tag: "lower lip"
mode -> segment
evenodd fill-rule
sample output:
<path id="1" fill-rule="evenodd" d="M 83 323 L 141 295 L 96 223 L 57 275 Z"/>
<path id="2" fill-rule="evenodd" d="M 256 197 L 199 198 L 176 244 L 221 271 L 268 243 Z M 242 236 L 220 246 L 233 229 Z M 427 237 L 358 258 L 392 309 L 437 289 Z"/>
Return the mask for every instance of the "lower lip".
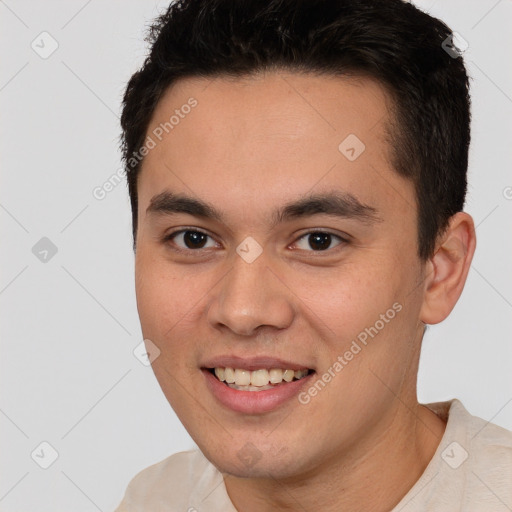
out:
<path id="1" fill-rule="evenodd" d="M 314 375 L 313 373 L 301 379 L 290 382 L 277 385 L 273 388 L 260 391 L 243 391 L 234 389 L 219 380 L 208 370 L 202 370 L 208 388 L 219 402 L 226 407 L 236 412 L 248 414 L 258 414 L 271 411 L 279 407 L 289 400 L 297 396 L 302 388 L 306 386 Z"/>

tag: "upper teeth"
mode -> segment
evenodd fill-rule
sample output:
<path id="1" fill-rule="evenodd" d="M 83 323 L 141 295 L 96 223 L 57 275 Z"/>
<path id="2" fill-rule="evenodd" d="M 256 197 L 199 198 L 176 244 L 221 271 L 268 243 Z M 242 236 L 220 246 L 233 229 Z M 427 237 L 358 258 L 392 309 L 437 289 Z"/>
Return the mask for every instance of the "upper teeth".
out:
<path id="1" fill-rule="evenodd" d="M 280 384 L 283 380 L 290 383 L 294 378 L 299 379 L 304 377 L 308 374 L 308 370 L 274 369 L 259 369 L 254 371 L 239 369 L 216 367 L 215 374 L 220 381 L 224 381 L 229 384 L 234 384 L 238 386 L 265 386 L 269 384 Z"/>

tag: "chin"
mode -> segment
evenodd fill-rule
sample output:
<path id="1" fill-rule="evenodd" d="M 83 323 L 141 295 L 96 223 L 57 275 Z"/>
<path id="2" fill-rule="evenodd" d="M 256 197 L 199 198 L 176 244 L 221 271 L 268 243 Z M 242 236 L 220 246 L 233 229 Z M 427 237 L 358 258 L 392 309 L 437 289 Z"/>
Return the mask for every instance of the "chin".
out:
<path id="1" fill-rule="evenodd" d="M 303 457 L 300 461 L 297 457 L 298 449 L 293 452 L 287 447 L 278 448 L 274 446 L 259 449 L 257 441 L 253 442 L 249 441 L 241 443 L 242 447 L 237 450 L 232 448 L 236 443 L 232 443 L 230 447 L 218 447 L 210 450 L 200 446 L 201 450 L 208 460 L 222 473 L 241 478 L 264 478 L 283 479 L 292 478 L 312 468 L 310 464 L 306 464 Z"/>

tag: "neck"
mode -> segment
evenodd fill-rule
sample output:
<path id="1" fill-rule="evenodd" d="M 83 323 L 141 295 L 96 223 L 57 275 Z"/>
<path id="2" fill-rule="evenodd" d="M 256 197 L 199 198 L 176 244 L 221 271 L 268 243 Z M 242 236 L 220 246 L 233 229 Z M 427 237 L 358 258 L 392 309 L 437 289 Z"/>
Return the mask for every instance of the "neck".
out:
<path id="1" fill-rule="evenodd" d="M 287 479 L 261 478 L 256 479 L 225 476 L 225 483 L 228 494 L 238 512 L 257 512 L 297 510 L 320 510 L 327 512 L 343 510 L 347 512 L 386 512 L 392 509 L 416 483 L 432 458 L 443 436 L 446 424 L 429 409 L 417 403 L 416 398 L 412 404 L 399 403 L 386 422 L 382 422 L 353 448 L 342 454 L 338 453 L 307 474 Z"/>

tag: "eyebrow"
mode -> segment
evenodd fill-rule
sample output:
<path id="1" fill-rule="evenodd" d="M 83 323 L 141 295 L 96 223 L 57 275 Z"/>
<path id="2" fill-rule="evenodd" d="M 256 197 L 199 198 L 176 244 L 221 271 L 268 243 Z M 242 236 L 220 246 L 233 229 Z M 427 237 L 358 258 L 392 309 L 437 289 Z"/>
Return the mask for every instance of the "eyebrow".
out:
<path id="1" fill-rule="evenodd" d="M 280 223 L 319 214 L 324 214 L 347 219 L 354 219 L 370 225 L 383 220 L 374 207 L 361 203 L 354 195 L 344 192 L 329 192 L 331 193 L 314 194 L 286 204 L 274 211 L 271 217 L 272 227 Z M 167 190 L 153 196 L 146 211 L 146 215 L 170 215 L 178 213 L 185 213 L 199 218 L 210 219 L 225 223 L 224 215 L 210 203 L 187 195 L 174 193 Z"/>

